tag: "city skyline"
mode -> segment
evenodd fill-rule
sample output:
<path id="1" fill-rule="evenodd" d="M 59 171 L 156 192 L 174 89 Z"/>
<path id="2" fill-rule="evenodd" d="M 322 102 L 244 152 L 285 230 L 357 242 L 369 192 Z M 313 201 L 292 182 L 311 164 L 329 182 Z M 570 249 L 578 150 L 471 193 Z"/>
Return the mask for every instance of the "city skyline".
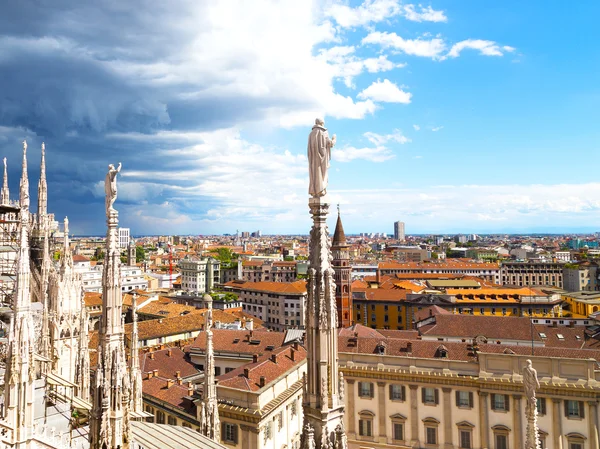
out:
<path id="1" fill-rule="evenodd" d="M 12 199 L 17 197 L 21 140 L 29 140 L 30 177 L 37 180 L 40 144 L 47 142 L 48 206 L 59 220 L 68 215 L 75 234 L 103 234 L 102 181 L 108 163 L 122 160 L 121 223 L 135 234 L 220 234 L 240 229 L 263 229 L 264 234 L 295 234 L 310 227 L 306 212 L 306 135 L 316 116 L 324 116 L 326 126 L 339 137 L 333 152 L 329 191 L 331 203 L 340 203 L 347 232 L 392 232 L 391 223 L 401 217 L 413 234 L 473 233 L 594 232 L 600 217 L 600 186 L 591 170 L 565 169 L 568 160 L 587 167 L 598 161 L 598 92 L 594 75 L 599 68 L 598 49 L 590 44 L 600 36 L 593 22 L 600 8 L 595 2 L 579 2 L 566 10 L 543 2 L 456 5 L 442 0 L 420 5 L 388 0 L 370 0 L 363 2 L 261 2 L 229 8 L 209 3 L 182 2 L 149 15 L 129 4 L 115 10 L 110 4 L 84 5 L 69 1 L 34 9 L 25 4 L 9 5 L 0 21 L 0 80 L 5 87 L 0 100 L 0 149 L 7 158 Z"/>

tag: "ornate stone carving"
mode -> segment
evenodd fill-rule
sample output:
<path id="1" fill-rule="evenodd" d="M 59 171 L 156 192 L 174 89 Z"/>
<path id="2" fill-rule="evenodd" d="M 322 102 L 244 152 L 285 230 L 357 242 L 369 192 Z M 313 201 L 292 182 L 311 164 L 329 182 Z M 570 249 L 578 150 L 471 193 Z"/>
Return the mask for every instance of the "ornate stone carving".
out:
<path id="1" fill-rule="evenodd" d="M 327 130 L 324 126 L 324 120 L 317 118 L 309 136 L 308 145 L 309 177 L 309 194 L 313 197 L 320 197 L 325 195 L 328 182 L 328 172 L 331 155 L 331 148 L 335 145 L 336 139 L 335 134 L 330 140 Z"/>

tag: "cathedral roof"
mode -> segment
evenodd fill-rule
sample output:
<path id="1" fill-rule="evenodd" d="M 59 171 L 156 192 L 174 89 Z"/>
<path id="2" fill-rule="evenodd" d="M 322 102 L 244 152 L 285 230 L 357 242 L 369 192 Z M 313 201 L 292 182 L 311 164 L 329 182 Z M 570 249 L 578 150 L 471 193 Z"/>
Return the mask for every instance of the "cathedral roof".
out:
<path id="1" fill-rule="evenodd" d="M 339 211 L 338 212 L 338 216 L 334 233 L 332 244 L 332 246 L 336 247 L 337 246 L 345 246 L 346 244 L 346 239 Z"/>

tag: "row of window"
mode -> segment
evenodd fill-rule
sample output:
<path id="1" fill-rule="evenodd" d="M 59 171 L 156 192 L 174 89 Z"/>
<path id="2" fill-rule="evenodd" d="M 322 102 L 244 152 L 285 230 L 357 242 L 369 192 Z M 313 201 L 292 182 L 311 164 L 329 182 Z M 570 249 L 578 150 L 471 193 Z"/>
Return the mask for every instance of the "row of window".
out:
<path id="1" fill-rule="evenodd" d="M 459 446 L 460 449 L 473 449 L 473 432 L 474 426 L 466 422 L 457 423 Z M 433 418 L 427 418 L 423 420 L 424 426 L 425 444 L 434 446 L 439 444 L 438 427 L 440 422 Z M 493 449 L 509 449 L 509 437 L 510 429 L 500 425 L 492 427 L 493 437 Z M 373 423 L 374 415 L 369 412 L 361 412 L 359 415 L 359 422 L 358 431 L 359 437 L 368 438 L 373 438 Z M 396 415 L 391 417 L 392 431 L 392 439 L 399 442 L 404 442 L 405 438 L 405 419 L 400 415 Z M 568 443 L 567 449 L 583 449 L 584 437 L 579 435 L 567 435 Z M 540 431 L 539 438 L 542 448 L 546 447 L 546 434 Z"/>
<path id="2" fill-rule="evenodd" d="M 580 419 L 584 418 L 584 402 L 575 400 L 564 400 L 564 416 L 571 419 Z M 510 411 L 510 400 L 509 395 L 492 393 L 490 396 L 490 407 L 493 411 L 506 412 Z M 455 403 L 458 408 L 474 408 L 474 396 L 472 391 L 458 390 L 455 393 Z M 439 388 L 421 387 L 421 402 L 426 405 L 439 405 Z M 406 401 L 406 386 L 398 384 L 389 384 L 388 396 L 391 401 Z M 362 398 L 374 398 L 375 394 L 373 382 L 358 382 L 358 395 Z M 546 402 L 546 398 L 538 397 L 537 401 L 538 415 L 544 415 L 547 413 Z"/>

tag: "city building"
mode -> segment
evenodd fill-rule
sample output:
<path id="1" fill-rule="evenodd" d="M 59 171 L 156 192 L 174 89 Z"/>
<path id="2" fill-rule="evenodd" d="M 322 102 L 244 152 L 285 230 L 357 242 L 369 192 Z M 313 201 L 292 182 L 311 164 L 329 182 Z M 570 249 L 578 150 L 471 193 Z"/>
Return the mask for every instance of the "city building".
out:
<path id="1" fill-rule="evenodd" d="M 405 239 L 405 223 L 400 221 L 398 221 L 394 223 L 394 238 L 395 240 L 404 241 Z"/>
<path id="2" fill-rule="evenodd" d="M 181 274 L 181 287 L 182 291 L 199 293 L 210 292 L 216 285 L 220 283 L 220 263 L 218 260 L 211 258 L 186 257 L 180 261 L 178 266 Z"/>
<path id="3" fill-rule="evenodd" d="M 564 264 L 556 262 L 522 262 L 504 261 L 500 269 L 500 281 L 503 285 L 526 286 L 536 287 L 541 286 L 551 286 L 563 288 L 563 272 Z"/>
<path id="4" fill-rule="evenodd" d="M 404 447 L 427 448 L 431 447 L 466 448 L 522 448 L 525 435 L 524 401 L 522 373 L 528 359 L 532 360 L 541 385 L 538 391 L 538 422 L 542 447 L 552 449 L 597 449 L 598 418 L 597 399 L 600 386 L 595 367 L 600 354 L 597 350 L 536 347 L 532 356 L 532 346 L 441 341 L 426 341 L 408 337 L 401 331 L 387 331 L 379 334 L 367 333 L 356 326 L 354 332 L 340 335 L 339 344 L 340 368 L 344 376 L 346 396 L 345 426 L 350 449 Z"/>
<path id="5" fill-rule="evenodd" d="M 463 274 L 478 277 L 492 283 L 500 284 L 500 266 L 496 263 L 489 263 L 468 261 L 461 259 L 447 259 L 443 261 L 435 261 L 418 263 L 380 262 L 378 265 L 378 275 L 383 276 L 387 275 L 392 276 L 399 274 L 447 274 L 454 275 Z"/>
<path id="6" fill-rule="evenodd" d="M 237 294 L 239 299 L 242 303 L 242 310 L 262 320 L 267 328 L 279 331 L 294 328 L 304 328 L 305 324 L 304 319 L 305 310 L 304 309 L 307 296 L 306 281 L 298 281 L 290 283 L 278 282 L 256 282 L 232 281 L 223 286 L 226 291 L 231 291 Z"/>
<path id="7" fill-rule="evenodd" d="M 584 262 L 576 264 L 565 264 L 563 270 L 563 289 L 569 292 L 590 291 L 598 291 L 600 288 L 600 284 L 598 278 L 599 274 L 598 269 L 598 264 L 594 262 Z"/>

